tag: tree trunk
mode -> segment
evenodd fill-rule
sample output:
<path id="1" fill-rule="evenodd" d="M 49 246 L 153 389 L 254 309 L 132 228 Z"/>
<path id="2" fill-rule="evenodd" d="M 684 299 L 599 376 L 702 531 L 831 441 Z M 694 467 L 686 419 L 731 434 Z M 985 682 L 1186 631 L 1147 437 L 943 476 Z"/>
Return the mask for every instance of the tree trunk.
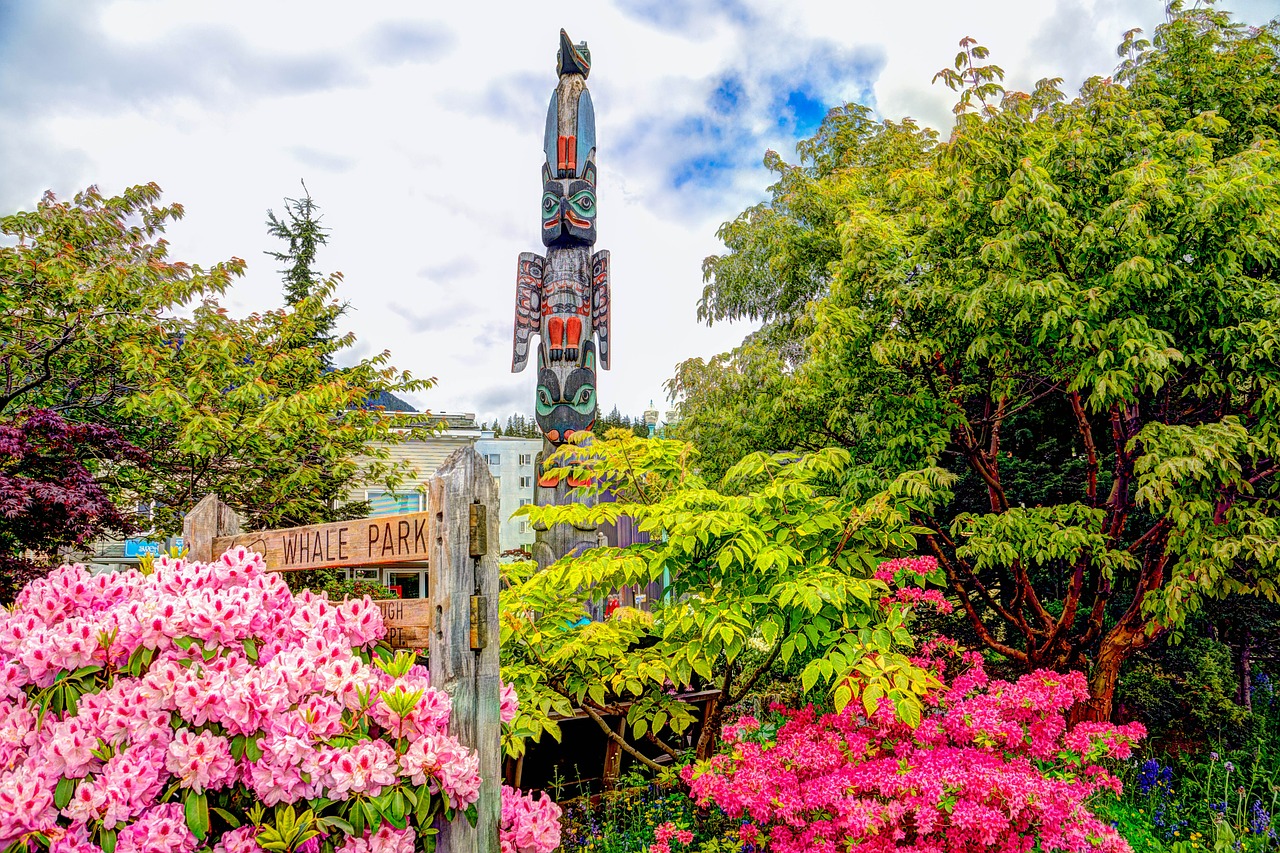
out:
<path id="1" fill-rule="evenodd" d="M 1252 713 L 1251 654 L 1253 647 L 1253 632 L 1246 627 L 1241 647 L 1239 667 L 1240 671 L 1238 703 Z"/>
<path id="2" fill-rule="evenodd" d="M 696 747 L 695 756 L 697 760 L 707 760 L 713 755 L 718 745 L 723 715 L 723 696 L 715 696 L 709 700 L 705 710 L 702 726 Z"/>
<path id="3" fill-rule="evenodd" d="M 1104 635 L 1096 656 L 1089 680 L 1090 698 L 1075 705 L 1070 714 L 1070 724 L 1086 721 L 1106 722 L 1110 720 L 1113 710 L 1113 703 L 1121 666 L 1137 647 L 1136 641 L 1139 636 L 1119 625 Z"/>

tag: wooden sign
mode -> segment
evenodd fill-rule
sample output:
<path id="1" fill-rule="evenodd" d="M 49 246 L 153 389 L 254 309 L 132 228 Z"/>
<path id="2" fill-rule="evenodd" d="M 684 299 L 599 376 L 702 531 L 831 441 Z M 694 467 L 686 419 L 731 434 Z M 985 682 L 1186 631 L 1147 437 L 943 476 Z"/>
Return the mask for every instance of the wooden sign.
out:
<path id="1" fill-rule="evenodd" d="M 394 599 L 377 601 L 387 627 L 387 642 L 396 649 L 429 650 L 431 686 L 448 692 L 453 702 L 448 731 L 478 753 L 481 787 L 472 818 L 462 815 L 441 824 L 435 847 L 437 853 L 498 853 L 501 803 L 500 687 L 498 601 L 498 561 L 499 493 L 486 461 L 470 446 L 459 449 L 436 471 L 430 482 L 431 506 L 439 508 L 438 513 L 416 513 L 242 534 L 242 520 L 213 494 L 205 497 L 183 519 L 190 560 L 211 561 L 231 547 L 245 547 L 263 554 L 269 570 L 279 571 L 429 561 L 428 599 Z"/>
<path id="2" fill-rule="evenodd" d="M 262 531 L 213 539 L 212 551 L 216 555 L 239 545 L 262 554 L 269 571 L 291 571 L 331 567 L 350 567 L 429 559 L 430 539 L 429 526 L 431 512 L 419 512 L 292 528 Z"/>
<path id="3" fill-rule="evenodd" d="M 392 648 L 401 649 L 424 650 L 428 648 L 433 620 L 433 603 L 428 599 L 388 599 L 375 602 L 382 612 L 387 631 L 386 641 Z"/>

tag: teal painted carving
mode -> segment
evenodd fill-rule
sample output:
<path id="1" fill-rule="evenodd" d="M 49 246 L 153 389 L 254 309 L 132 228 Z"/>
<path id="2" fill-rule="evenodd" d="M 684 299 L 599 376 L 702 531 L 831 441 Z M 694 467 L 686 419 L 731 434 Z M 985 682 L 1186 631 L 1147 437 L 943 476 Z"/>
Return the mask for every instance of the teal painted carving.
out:
<path id="1" fill-rule="evenodd" d="M 574 44 L 562 29 L 557 60 L 558 83 L 551 97 L 544 132 L 543 188 L 540 231 L 546 256 L 523 252 L 518 261 L 512 371 L 517 373 L 526 367 L 533 336 L 538 335 L 536 420 L 546 439 L 556 446 L 593 425 L 596 411 L 596 369 L 610 367 L 610 283 L 608 251 L 592 252 L 596 238 L 597 181 L 595 115 L 586 80 L 590 70 L 590 52 L 585 42 Z"/>

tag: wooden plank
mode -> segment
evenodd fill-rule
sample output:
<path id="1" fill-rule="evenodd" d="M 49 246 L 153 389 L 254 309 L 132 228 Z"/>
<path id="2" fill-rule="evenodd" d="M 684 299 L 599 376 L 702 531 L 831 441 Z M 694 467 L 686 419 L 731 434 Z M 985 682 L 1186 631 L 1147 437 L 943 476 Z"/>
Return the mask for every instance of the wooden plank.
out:
<path id="1" fill-rule="evenodd" d="M 418 512 L 243 534 L 238 536 L 222 536 L 213 540 L 213 553 L 218 555 L 233 547 L 242 546 L 264 555 L 268 571 L 289 571 L 331 567 L 348 567 L 428 560 L 430 548 L 429 522 L 432 512 Z"/>
<path id="2" fill-rule="evenodd" d="M 425 650 L 429 648 L 430 633 L 433 622 L 434 605 L 429 599 L 388 599 L 375 602 L 381 611 L 387 630 L 387 642 L 395 649 Z"/>
<path id="3" fill-rule="evenodd" d="M 438 853 L 497 853 L 500 810 L 501 762 L 499 709 L 498 578 L 497 544 L 499 519 L 497 487 L 484 459 L 470 447 L 457 451 L 435 474 L 430 483 L 430 506 L 438 509 L 430 559 L 433 572 L 431 594 L 436 608 L 429 652 L 432 686 L 448 691 L 453 703 L 449 730 L 465 745 L 478 752 L 481 781 L 477 824 L 473 827 L 464 816 L 439 826 Z M 476 617 L 484 622 L 484 635 L 491 640 L 478 650 L 472 650 L 472 599 L 476 598 Z M 482 553 L 473 557 L 473 542 L 483 546 Z M 471 509 L 477 505 L 484 508 L 483 512 Z"/>

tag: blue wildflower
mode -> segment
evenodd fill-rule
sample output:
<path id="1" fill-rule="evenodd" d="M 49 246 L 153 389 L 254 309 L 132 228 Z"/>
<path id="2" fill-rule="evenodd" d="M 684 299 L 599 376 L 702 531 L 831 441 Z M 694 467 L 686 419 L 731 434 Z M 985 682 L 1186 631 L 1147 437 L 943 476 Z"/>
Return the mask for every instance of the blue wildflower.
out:
<path id="1" fill-rule="evenodd" d="M 1276 834 L 1272 824 L 1272 817 L 1262 805 L 1260 800 L 1254 799 L 1250 810 L 1249 821 L 1250 830 L 1256 835 L 1274 838 Z"/>
<path id="2" fill-rule="evenodd" d="M 1144 795 L 1148 795 L 1159 786 L 1168 787 L 1172 779 L 1172 768 L 1161 764 L 1157 759 L 1151 758 L 1144 763 L 1136 781 L 1139 791 Z"/>

